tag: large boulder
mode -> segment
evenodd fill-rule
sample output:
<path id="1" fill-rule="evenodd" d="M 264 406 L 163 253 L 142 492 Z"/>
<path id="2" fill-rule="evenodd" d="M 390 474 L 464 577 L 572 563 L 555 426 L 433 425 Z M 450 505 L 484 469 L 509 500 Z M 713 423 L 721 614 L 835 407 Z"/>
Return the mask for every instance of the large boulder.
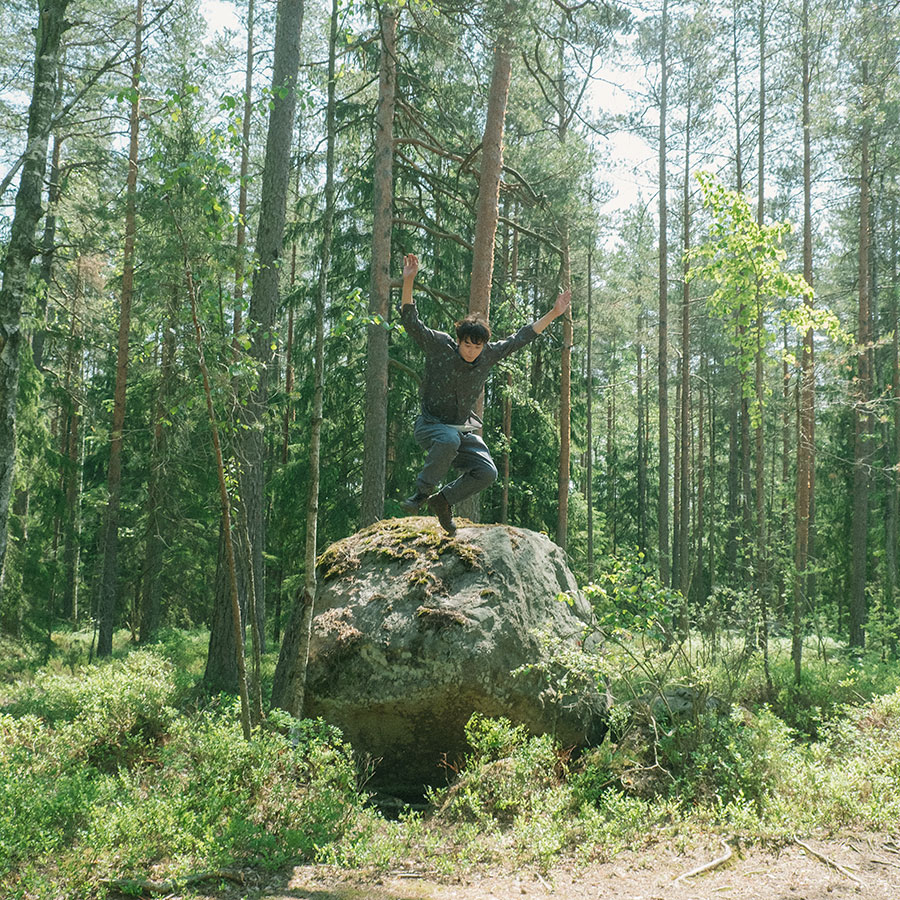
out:
<path id="1" fill-rule="evenodd" d="M 316 603 L 307 679 L 306 713 L 338 725 L 356 750 L 376 760 L 375 783 L 401 790 L 436 783 L 446 776 L 445 765 L 459 763 L 467 750 L 463 728 L 473 713 L 506 717 L 536 733 L 553 733 L 565 747 L 582 746 L 600 741 L 605 731 L 604 706 L 594 686 L 563 687 L 548 656 L 548 647 L 577 651 L 592 614 L 567 565 L 563 551 L 542 534 L 504 526 L 461 525 L 453 539 L 438 528 L 433 518 L 414 517 L 383 521 L 331 546 L 319 559 Z"/>

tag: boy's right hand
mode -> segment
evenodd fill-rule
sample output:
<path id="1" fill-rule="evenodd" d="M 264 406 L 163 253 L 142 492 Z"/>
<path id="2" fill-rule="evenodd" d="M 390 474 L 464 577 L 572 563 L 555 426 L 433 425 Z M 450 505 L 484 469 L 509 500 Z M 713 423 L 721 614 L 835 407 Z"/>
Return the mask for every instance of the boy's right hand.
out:
<path id="1" fill-rule="evenodd" d="M 411 278 L 415 278 L 419 265 L 418 260 L 415 254 L 406 254 L 404 258 L 403 275 L 404 279 Z"/>

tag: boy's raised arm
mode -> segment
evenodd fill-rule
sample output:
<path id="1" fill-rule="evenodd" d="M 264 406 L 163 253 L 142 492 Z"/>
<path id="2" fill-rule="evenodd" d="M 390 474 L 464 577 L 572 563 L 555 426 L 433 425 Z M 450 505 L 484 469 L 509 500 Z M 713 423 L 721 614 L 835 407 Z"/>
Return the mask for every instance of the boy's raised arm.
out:
<path id="1" fill-rule="evenodd" d="M 565 313 L 569 308 L 571 300 L 571 290 L 567 290 L 558 296 L 552 308 L 543 316 L 532 325 L 533 330 L 539 335 L 557 318 Z"/>

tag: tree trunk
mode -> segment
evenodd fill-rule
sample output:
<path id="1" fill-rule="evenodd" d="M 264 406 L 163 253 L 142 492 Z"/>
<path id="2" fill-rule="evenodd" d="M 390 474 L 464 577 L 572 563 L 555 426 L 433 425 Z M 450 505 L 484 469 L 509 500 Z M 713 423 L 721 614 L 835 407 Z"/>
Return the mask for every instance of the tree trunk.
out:
<path id="1" fill-rule="evenodd" d="M 82 294 L 82 277 L 78 272 L 71 311 L 66 364 L 65 387 L 66 401 L 69 405 L 65 449 L 66 464 L 63 481 L 65 497 L 65 507 L 63 522 L 63 550 L 64 584 L 62 611 L 63 618 L 74 624 L 79 619 L 78 598 L 78 574 L 80 558 L 80 529 L 81 525 L 80 506 L 83 479 L 82 472 L 83 444 L 81 402 L 84 354 L 83 350 L 82 315 L 79 306 Z"/>
<path id="2" fill-rule="evenodd" d="M 725 571 L 733 582 L 737 574 L 740 492 L 739 433 L 740 385 L 739 378 L 733 366 L 726 366 L 723 370 L 731 376 L 727 408 L 728 426 L 728 465 L 726 477 L 727 491 L 727 516 L 725 558 Z"/>
<path id="3" fill-rule="evenodd" d="M 594 578 L 594 529 L 593 506 L 593 373 L 592 350 L 593 333 L 592 320 L 592 289 L 594 234 L 590 231 L 587 258 L 587 280 L 586 315 L 587 319 L 586 348 L 586 431 L 585 435 L 586 447 L 586 494 L 587 516 L 587 571 L 588 581 L 592 583 Z M 593 207 L 593 197 L 589 194 L 589 205 Z M 638 383 L 638 394 L 640 394 L 640 383 Z"/>
<path id="4" fill-rule="evenodd" d="M 573 320 L 570 306 L 563 318 L 560 376 L 560 409 L 559 418 L 560 440 L 560 455 L 558 473 L 558 511 L 556 535 L 556 543 L 565 550 L 568 543 L 569 490 L 571 466 L 571 354 L 573 343 Z M 557 132 L 560 145 L 566 144 L 568 117 L 564 61 L 564 54 L 566 39 L 566 19 L 564 15 L 560 19 L 560 35 L 556 91 L 557 109 Z M 570 243 L 568 222 L 563 222 L 560 235 L 562 251 L 560 289 L 564 291 L 571 289 Z"/>
<path id="5" fill-rule="evenodd" d="M 477 206 L 477 215 L 470 286 L 469 313 L 481 313 L 485 318 L 489 318 L 491 288 L 494 258 L 494 245 L 499 213 L 499 194 L 503 157 L 503 134 L 511 74 L 511 62 L 508 48 L 502 40 L 494 49 L 494 60 L 486 120 L 482 143 L 482 153 Z"/>
<path id="6" fill-rule="evenodd" d="M 302 26 L 303 0 L 279 0 L 277 7 L 272 92 L 261 192 L 261 208 L 256 243 L 257 269 L 253 283 L 249 313 L 254 333 L 250 354 L 260 367 L 257 385 L 241 408 L 242 423 L 246 426 L 238 441 L 240 455 L 242 500 L 245 507 L 252 559 L 249 565 L 249 577 L 253 577 L 260 639 L 264 641 L 265 603 L 265 417 L 267 412 L 269 377 L 272 367 L 272 348 L 279 296 L 279 280 L 282 269 L 284 234 L 296 105 L 296 83 L 300 57 L 300 34 Z M 225 627 L 227 615 L 214 612 L 207 663 L 207 675 L 221 669 L 215 659 L 227 660 L 236 654 L 233 629 Z M 234 689 L 234 685 L 214 685 L 204 676 L 209 689 Z M 216 606 L 228 603 L 227 597 L 216 595 Z"/>
<path id="7" fill-rule="evenodd" d="M 237 574 L 232 533 L 231 505 L 225 478 L 225 467 L 213 401 L 208 370 L 205 360 L 202 335 L 197 309 L 196 294 L 186 243 L 182 229 L 176 219 L 174 223 L 182 243 L 185 277 L 188 290 L 197 352 L 203 380 L 204 391 L 215 456 L 221 505 L 222 539 L 228 561 L 227 571 L 229 576 L 231 623 L 233 634 L 234 661 L 237 673 L 237 685 L 241 703 L 241 719 L 243 736 L 249 742 L 251 735 L 250 706 L 242 635 L 243 631 L 242 614 L 238 593 Z"/>
<path id="8" fill-rule="evenodd" d="M 667 299 L 668 286 L 667 271 L 667 207 L 666 130 L 668 75 L 667 46 L 668 30 L 668 0 L 663 0 L 660 46 L 661 83 L 660 88 L 659 147 L 659 279 L 658 390 L 659 448 L 658 548 L 660 581 L 665 586 L 670 584 L 669 520 L 669 455 L 668 414 L 668 332 Z"/>
<path id="9" fill-rule="evenodd" d="M 739 85 L 740 87 L 739 64 L 740 55 L 738 44 L 738 8 L 740 0 L 732 0 L 732 65 L 734 100 L 735 148 L 735 177 L 736 191 L 743 192 L 742 132 L 742 122 Z"/>
<path id="10" fill-rule="evenodd" d="M 157 400 L 154 418 L 154 431 L 151 447 L 147 505 L 148 514 L 145 559 L 142 576 L 140 642 L 145 643 L 153 639 L 159 626 L 161 609 L 160 580 L 165 542 L 165 516 L 164 511 L 167 479 L 168 453 L 168 427 L 165 421 L 174 398 L 176 338 L 180 292 L 173 287 L 170 297 L 162 342 L 162 352 Z"/>
<path id="11" fill-rule="evenodd" d="M 7 552 L 9 517 L 15 462 L 15 426 L 19 371 L 19 350 L 22 338 L 21 315 L 31 262 L 38 250 L 35 240 L 36 229 L 43 212 L 41 204 L 51 121 L 58 97 L 57 78 L 61 37 L 66 27 L 65 16 L 68 0 L 48 0 L 42 6 L 35 33 L 35 55 L 33 88 L 28 117 L 26 148 L 3 265 L 2 284 L 0 288 L 0 594 L 2 589 Z"/>
<path id="12" fill-rule="evenodd" d="M 335 201 L 334 168 L 336 133 L 335 115 L 336 95 L 336 57 L 338 0 L 333 0 L 330 27 L 328 73 L 328 95 L 326 111 L 326 174 L 321 257 L 315 304 L 314 387 L 310 434 L 310 485 L 307 508 L 304 585 L 286 628 L 273 682 L 271 706 L 283 709 L 299 719 L 303 714 L 305 700 L 307 667 L 317 585 L 316 564 L 320 469 L 320 455 L 323 408 L 324 356 L 324 318 L 329 279 Z"/>
<path id="13" fill-rule="evenodd" d="M 376 122 L 372 248 L 369 313 L 374 320 L 368 324 L 367 336 L 366 389 L 361 524 L 366 526 L 382 518 L 384 513 L 386 470 L 388 371 L 388 331 L 386 327 L 389 315 L 393 175 L 393 125 L 396 78 L 396 37 L 397 11 L 391 3 L 385 3 L 381 11 L 382 42 L 379 93 Z"/>
<path id="14" fill-rule="evenodd" d="M 694 573 L 692 584 L 693 596 L 704 600 L 709 594 L 711 586 L 705 583 L 704 570 L 705 496 L 705 454 L 706 450 L 705 415 L 705 393 L 702 379 L 697 390 L 698 406 L 698 417 L 697 426 L 698 446 L 696 471 L 697 477 L 696 520 L 696 550 L 692 568 Z M 703 379 L 708 377 L 706 357 L 702 341 L 700 351 L 701 357 L 700 372 Z"/>
<path id="15" fill-rule="evenodd" d="M 499 520 L 501 524 L 507 524 L 509 519 L 510 449 L 512 426 L 512 399 L 513 377 L 511 369 L 507 369 L 506 376 L 506 390 L 503 401 L 503 423 L 504 447 L 501 463 L 501 474 L 502 482 L 500 515 Z M 518 259 L 519 233 L 518 229 L 513 229 L 512 240 L 511 257 L 507 266 L 507 279 L 511 290 L 510 297 L 514 298 L 518 279 Z M 514 299 L 510 300 L 514 313 Z"/>
<path id="16" fill-rule="evenodd" d="M 755 434 L 755 489 L 756 523 L 755 573 L 761 600 L 761 639 L 767 687 L 770 696 L 773 690 L 769 665 L 768 624 L 770 601 L 770 576 L 766 552 L 767 536 L 764 472 L 764 409 L 763 356 L 762 339 L 765 327 L 763 298 L 757 295 L 757 306 L 755 361 L 755 399 L 756 411 Z M 762 228 L 764 208 L 765 101 L 765 1 L 761 0 L 759 23 L 759 51 L 760 55 L 758 173 L 757 196 L 757 223 Z"/>
<path id="17" fill-rule="evenodd" d="M 41 280 L 43 289 L 38 295 L 38 326 L 32 338 L 32 354 L 35 367 L 39 370 L 43 369 L 44 348 L 47 331 L 48 298 L 53 276 L 53 265 L 55 260 L 57 219 L 56 210 L 60 195 L 60 168 L 62 139 L 57 133 L 53 140 L 48 191 L 48 204 L 42 243 L 41 262 Z M 59 67 L 59 78 L 62 79 L 62 67 Z"/>
<path id="18" fill-rule="evenodd" d="M 489 317 L 496 231 L 499 217 L 499 195 L 503 158 L 503 135 L 511 74 L 511 62 L 509 50 L 502 38 L 494 49 L 493 67 L 482 148 L 475 234 L 470 285 L 469 312 L 481 314 L 485 319 Z M 479 497 L 475 495 L 463 502 L 458 511 L 476 522 L 479 517 Z M 483 414 L 483 394 L 476 407 L 476 414 Z"/>
<path id="19" fill-rule="evenodd" d="M 888 478 L 887 489 L 887 510 L 885 532 L 885 611 L 888 617 L 895 616 L 897 608 L 898 576 L 898 543 L 900 539 L 900 469 L 900 310 L 898 300 L 898 254 L 897 207 L 895 199 L 892 204 L 891 296 L 889 328 L 892 332 L 891 353 L 891 384 L 892 414 L 885 425 L 888 436 L 886 441 Z M 890 642 L 895 646 L 898 638 L 895 625 Z"/>
<path id="20" fill-rule="evenodd" d="M 636 350 L 637 432 L 637 474 L 638 550 L 646 557 L 648 546 L 647 523 L 647 443 L 645 422 L 646 418 L 646 389 L 644 384 L 645 378 L 643 370 L 644 346 L 644 315 L 642 310 L 638 316 L 637 330 L 638 338 Z"/>
<path id="21" fill-rule="evenodd" d="M 792 629 L 792 657 L 795 683 L 800 684 L 802 671 L 802 616 L 809 599 L 807 595 L 811 515 L 813 497 L 814 449 L 814 359 L 813 331 L 810 327 L 804 335 L 801 357 L 798 411 L 799 429 L 797 452 L 795 575 L 793 590 Z M 803 161 L 803 253 L 804 277 L 811 289 L 813 282 L 811 188 L 811 136 L 809 18 L 809 0 L 803 0 L 801 30 Z M 812 296 L 808 295 L 803 302 L 812 305 Z"/>
<path id="22" fill-rule="evenodd" d="M 570 306 L 563 318 L 563 332 L 560 373 L 560 407 L 559 418 L 560 440 L 560 455 L 558 473 L 558 512 L 556 536 L 556 543 L 565 551 L 568 541 L 568 501 L 571 461 L 571 351 L 573 344 L 573 324 Z M 561 271 L 560 286 L 563 291 L 569 290 L 571 284 L 568 227 L 564 226 L 562 240 L 563 257 Z"/>
<path id="23" fill-rule="evenodd" d="M 680 357 L 676 363 L 675 382 L 675 414 L 673 426 L 674 439 L 672 507 L 672 540 L 671 581 L 672 585 L 677 588 L 680 584 L 681 538 L 681 465 L 682 450 L 681 435 L 681 393 L 682 387 L 681 374 L 683 361 Z"/>
<path id="24" fill-rule="evenodd" d="M 130 117 L 130 137 L 128 170 L 126 190 L 125 233 L 122 282 L 120 302 L 116 375 L 108 473 L 108 501 L 105 520 L 103 564 L 98 605 L 98 657 L 111 654 L 118 593 L 118 535 L 121 493 L 123 432 L 125 416 L 131 306 L 134 289 L 134 270 L 136 215 L 135 209 L 138 168 L 138 148 L 140 121 L 140 82 L 142 62 L 143 0 L 137 0 L 135 15 L 135 46 L 131 82 L 132 97 Z"/>
<path id="25" fill-rule="evenodd" d="M 860 139 L 859 232 L 858 277 L 857 394 L 855 405 L 855 433 L 851 539 L 852 559 L 850 593 L 849 643 L 851 647 L 863 648 L 865 641 L 865 626 L 867 614 L 866 580 L 867 567 L 868 489 L 869 444 L 870 426 L 868 404 L 870 399 L 872 378 L 870 363 L 871 354 L 869 322 L 870 317 L 869 224 L 869 151 L 870 135 L 868 123 L 864 123 Z M 867 82 L 867 64 L 862 62 L 863 84 Z"/>
<path id="26" fill-rule="evenodd" d="M 236 226 L 236 258 L 235 271 L 233 332 L 236 338 L 241 329 L 244 289 L 246 274 L 246 224 L 248 204 L 248 185 L 250 141 L 252 118 L 252 95 L 254 60 L 254 50 L 255 0 L 248 0 L 247 15 L 247 32 L 242 127 L 238 214 Z"/>
<path id="27" fill-rule="evenodd" d="M 687 605 L 692 567 L 690 562 L 691 480 L 690 458 L 691 426 L 690 356 L 691 352 L 690 287 L 688 278 L 690 242 L 690 151 L 691 129 L 691 101 L 689 96 L 687 103 L 687 112 L 685 132 L 685 164 L 683 198 L 683 266 L 682 332 L 681 405 L 680 413 L 681 435 L 681 454 L 680 477 L 681 483 L 679 588 Z M 682 628 L 685 635 L 689 626 L 688 611 L 685 607 Z"/>
<path id="28" fill-rule="evenodd" d="M 284 238 L 296 104 L 296 85 L 300 56 L 300 35 L 302 26 L 303 0 L 278 0 L 273 72 L 273 87 L 261 190 L 261 210 L 255 247 L 258 265 L 254 279 L 248 315 L 254 329 L 250 353 L 260 367 L 257 385 L 246 401 L 242 413 L 247 429 L 241 433 L 242 491 L 253 558 L 250 567 L 256 598 L 258 627 L 263 641 L 266 604 L 264 555 L 265 551 L 265 420 L 268 409 L 269 380 L 273 365 L 273 340 L 280 293 L 280 275 L 283 270 Z"/>
<path id="29" fill-rule="evenodd" d="M 757 222 L 762 227 L 764 218 L 764 175 L 766 120 L 766 11 L 765 0 L 760 0 L 758 32 L 759 42 L 759 129 L 758 152 L 757 191 Z"/>

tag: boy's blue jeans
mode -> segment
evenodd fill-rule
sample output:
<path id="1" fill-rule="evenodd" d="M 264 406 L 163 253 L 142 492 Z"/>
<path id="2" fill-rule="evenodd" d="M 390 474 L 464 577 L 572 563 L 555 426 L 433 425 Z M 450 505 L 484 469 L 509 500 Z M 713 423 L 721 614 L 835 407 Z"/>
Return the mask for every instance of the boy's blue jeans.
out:
<path id="1" fill-rule="evenodd" d="M 414 438 L 427 452 L 426 462 L 416 481 L 417 490 L 423 494 L 431 495 L 443 481 L 451 467 L 462 473 L 457 479 L 443 488 L 442 492 L 450 505 L 454 506 L 466 498 L 486 488 L 496 480 L 498 473 L 489 451 L 481 437 L 474 433 L 461 432 L 453 427 L 421 415 L 415 421 Z"/>

